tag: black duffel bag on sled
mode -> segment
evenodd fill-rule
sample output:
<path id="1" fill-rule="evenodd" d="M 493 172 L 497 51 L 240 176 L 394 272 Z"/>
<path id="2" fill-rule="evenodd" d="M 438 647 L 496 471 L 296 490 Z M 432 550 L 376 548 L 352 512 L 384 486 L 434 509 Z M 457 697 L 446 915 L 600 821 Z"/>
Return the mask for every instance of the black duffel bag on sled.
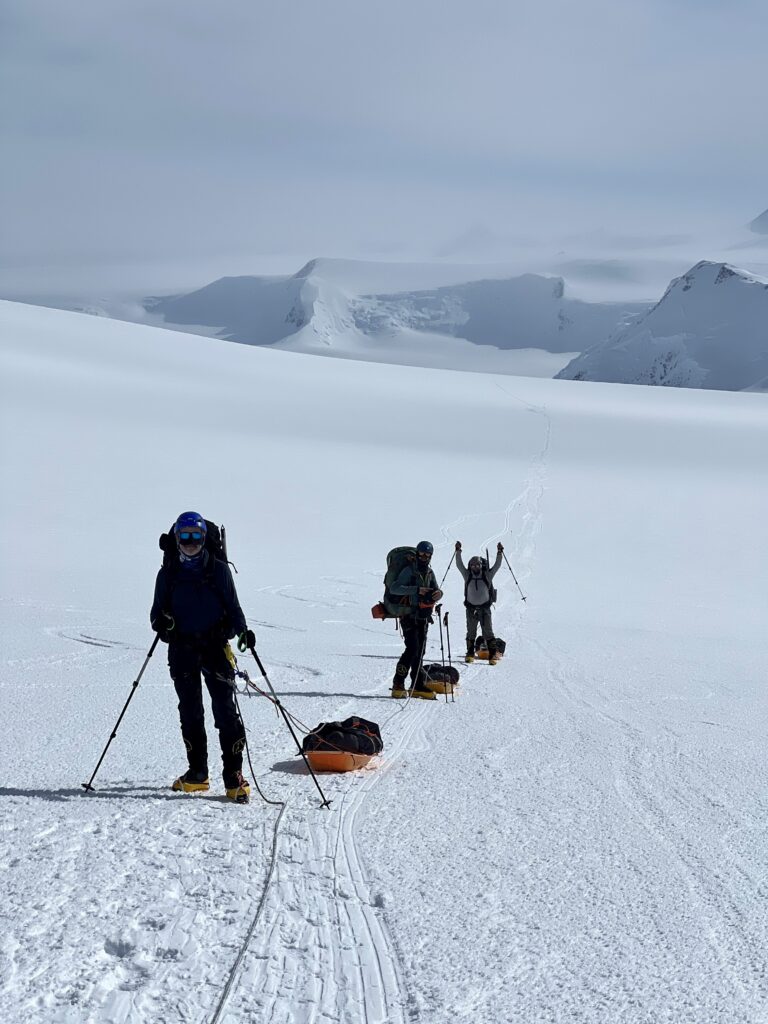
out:
<path id="1" fill-rule="evenodd" d="M 375 723 L 353 716 L 342 722 L 321 723 L 304 738 L 302 748 L 315 771 L 347 771 L 363 767 L 377 754 L 384 750 L 379 726 Z"/>
<path id="2" fill-rule="evenodd" d="M 488 658 L 488 650 L 486 640 L 482 637 L 478 637 L 475 643 L 475 655 L 483 660 Z M 495 637 L 496 650 L 499 657 L 503 657 L 506 650 L 506 643 L 502 638 Z"/>
<path id="3" fill-rule="evenodd" d="M 426 688 L 436 693 L 453 693 L 454 689 L 459 684 L 460 675 L 458 669 L 453 666 L 436 663 L 424 665 L 423 668 L 426 677 L 424 684 Z"/>
<path id="4" fill-rule="evenodd" d="M 460 673 L 456 667 L 437 663 L 424 665 L 423 668 L 427 677 L 427 681 L 441 682 L 455 685 L 459 683 L 460 677 Z"/>

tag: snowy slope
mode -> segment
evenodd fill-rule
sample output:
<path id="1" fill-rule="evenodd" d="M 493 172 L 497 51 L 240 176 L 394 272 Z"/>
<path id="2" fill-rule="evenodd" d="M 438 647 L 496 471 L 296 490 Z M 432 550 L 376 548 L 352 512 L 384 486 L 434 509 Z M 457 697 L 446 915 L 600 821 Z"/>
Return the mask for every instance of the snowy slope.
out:
<path id="1" fill-rule="evenodd" d="M 726 390 L 754 389 L 768 373 L 768 281 L 727 265 L 702 261 L 681 277 L 673 281 L 658 304 L 645 315 L 573 360 L 557 375 L 563 379 L 600 381 Z"/>
<path id="2" fill-rule="evenodd" d="M 563 279 L 530 274 L 495 279 L 467 280 L 481 268 L 375 264 L 338 260 L 312 260 L 292 277 L 226 277 L 190 294 L 145 300 L 145 308 L 170 326 L 189 328 L 254 345 L 276 344 L 293 351 L 404 364 L 552 376 L 574 355 L 607 336 L 617 325 L 648 308 L 642 303 L 586 303 L 565 296 Z M 466 342 L 489 347 L 480 353 Z"/>
<path id="3" fill-rule="evenodd" d="M 319 359 L 84 316 L 2 303 L 2 602 L 0 817 L 0 1019 L 18 1024 L 95 1024 L 270 1021 L 279 1024 L 539 1024 L 560 1020 L 600 1024 L 757 1023 L 768 1015 L 768 926 L 764 907 L 767 786 L 765 463 L 768 435 L 763 396 L 523 379 Z M 162 530 L 187 506 L 227 524 L 240 595 L 270 677 L 288 708 L 307 725 L 356 713 L 380 722 L 387 746 L 375 771 L 323 780 L 333 808 L 322 812 L 285 729 L 265 699 L 240 697 L 256 778 L 274 805 L 227 806 L 214 769 L 210 796 L 186 798 L 167 788 L 184 763 L 174 695 L 161 654 L 151 660 L 89 796 L 82 792 L 152 641 L 147 619 Z M 468 554 L 503 541 L 528 600 L 524 605 L 504 568 L 495 625 L 510 647 L 500 666 L 466 666 L 456 703 L 395 703 L 386 696 L 399 643 L 391 626 L 370 619 L 390 545 L 432 538 L 441 576 L 460 537 Z M 451 569 L 445 596 L 453 654 L 462 647 L 462 587 Z M 429 654 L 439 656 L 439 637 L 432 627 Z"/>

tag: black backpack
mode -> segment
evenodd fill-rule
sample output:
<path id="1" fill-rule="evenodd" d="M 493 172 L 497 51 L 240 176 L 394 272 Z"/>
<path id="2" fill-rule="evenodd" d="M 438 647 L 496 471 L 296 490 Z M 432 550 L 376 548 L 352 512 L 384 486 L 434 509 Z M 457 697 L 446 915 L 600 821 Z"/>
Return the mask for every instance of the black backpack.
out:
<path id="1" fill-rule="evenodd" d="M 224 526 L 220 527 L 211 521 L 205 520 L 206 526 L 206 531 L 204 547 L 210 555 L 226 563 L 226 532 Z M 163 553 L 163 567 L 167 567 L 172 564 L 173 558 L 177 552 L 177 546 L 174 534 L 174 527 L 172 526 L 167 533 L 160 534 L 159 546 Z"/>
<path id="2" fill-rule="evenodd" d="M 369 755 L 378 754 L 384 748 L 378 724 L 354 716 L 342 722 L 321 723 L 303 739 L 302 751 L 339 751 Z"/>
<path id="3" fill-rule="evenodd" d="M 506 641 L 496 636 L 495 643 L 497 653 L 503 656 L 506 650 Z M 481 636 L 476 639 L 475 644 L 475 652 L 478 653 L 481 651 L 487 651 L 487 644 L 484 638 Z"/>

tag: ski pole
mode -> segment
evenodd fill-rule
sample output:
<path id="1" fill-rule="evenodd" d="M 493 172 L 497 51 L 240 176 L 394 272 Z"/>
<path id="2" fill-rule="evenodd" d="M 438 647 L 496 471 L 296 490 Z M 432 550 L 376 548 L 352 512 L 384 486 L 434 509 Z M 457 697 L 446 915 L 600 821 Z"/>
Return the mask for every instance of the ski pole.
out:
<path id="1" fill-rule="evenodd" d="M 118 728 L 133 696 L 149 661 L 153 654 L 161 636 L 157 633 L 137 677 L 133 683 L 132 688 L 118 719 L 89 781 L 80 785 L 87 791 L 94 791 L 93 781 L 112 741 L 115 737 Z"/>
<path id="2" fill-rule="evenodd" d="M 436 608 L 438 619 L 440 638 L 441 659 L 442 667 L 445 668 L 445 660 L 443 640 L 442 617 L 441 618 L 442 604 L 437 604 Z M 444 689 L 446 704 L 448 701 L 448 693 L 447 689 Z M 452 679 L 451 684 L 452 686 Z"/>
<path id="3" fill-rule="evenodd" d="M 454 549 L 454 552 L 444 575 L 441 581 L 440 587 L 442 588 L 444 582 L 456 556 L 456 549 Z"/>
<path id="4" fill-rule="evenodd" d="M 448 657 L 449 668 L 452 666 L 451 659 L 450 632 L 449 634 L 449 612 L 446 610 L 443 620 L 446 630 Z M 453 679 L 451 682 L 451 699 L 455 702 Z"/>
<path id="5" fill-rule="evenodd" d="M 412 682 L 413 686 L 415 687 L 420 685 L 419 681 L 421 676 L 426 648 L 428 629 L 428 620 L 423 620 L 425 624 L 424 627 L 424 635 L 419 658 L 418 666 L 415 678 Z"/>
<path id="6" fill-rule="evenodd" d="M 513 577 L 513 579 L 519 590 L 523 601 L 527 601 L 526 597 L 523 593 L 520 587 L 519 583 L 511 566 L 506 556 L 505 552 L 502 551 L 503 556 L 506 563 Z"/>
<path id="7" fill-rule="evenodd" d="M 440 636 L 441 661 L 444 668 L 445 662 L 443 638 L 442 620 L 441 616 L 442 612 L 442 605 L 440 604 L 436 605 L 436 610 L 438 617 L 438 621 Z"/>
<path id="8" fill-rule="evenodd" d="M 311 766 L 290 722 L 289 718 L 272 685 L 254 646 L 250 646 L 249 651 L 253 656 L 264 679 L 272 695 L 272 698 L 292 736 L 319 793 L 322 800 L 321 807 L 330 808 L 330 802 L 325 796 L 321 788 L 315 773 Z"/>

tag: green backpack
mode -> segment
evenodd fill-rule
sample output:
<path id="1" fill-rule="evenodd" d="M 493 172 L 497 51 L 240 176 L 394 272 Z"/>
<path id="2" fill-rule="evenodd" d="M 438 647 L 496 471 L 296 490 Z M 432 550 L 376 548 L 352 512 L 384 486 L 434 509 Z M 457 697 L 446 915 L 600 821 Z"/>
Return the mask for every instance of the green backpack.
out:
<path id="1" fill-rule="evenodd" d="M 382 605 L 385 613 L 382 617 L 391 617 L 398 618 L 412 611 L 411 602 L 407 596 L 396 596 L 391 593 L 391 586 L 395 583 L 403 569 L 416 563 L 416 547 L 403 546 L 391 549 L 387 556 L 387 568 L 384 580 L 385 591 Z"/>

